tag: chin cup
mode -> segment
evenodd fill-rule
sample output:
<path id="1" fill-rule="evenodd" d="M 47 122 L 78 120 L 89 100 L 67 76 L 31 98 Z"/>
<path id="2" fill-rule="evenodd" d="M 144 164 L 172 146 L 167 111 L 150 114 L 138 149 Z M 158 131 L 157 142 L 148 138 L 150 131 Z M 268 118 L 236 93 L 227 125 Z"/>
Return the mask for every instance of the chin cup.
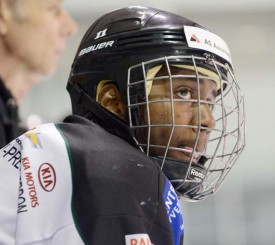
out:
<path id="1" fill-rule="evenodd" d="M 201 199 L 200 194 L 207 170 L 202 164 L 201 162 L 197 163 L 192 163 L 189 169 L 190 163 L 186 161 L 182 161 L 171 158 L 166 157 L 163 165 L 163 157 L 151 157 L 162 169 L 162 170 L 173 186 L 179 195 L 193 200 L 197 200 Z M 204 163 L 208 160 L 203 157 L 202 162 Z M 185 179 L 186 176 L 186 181 Z"/>

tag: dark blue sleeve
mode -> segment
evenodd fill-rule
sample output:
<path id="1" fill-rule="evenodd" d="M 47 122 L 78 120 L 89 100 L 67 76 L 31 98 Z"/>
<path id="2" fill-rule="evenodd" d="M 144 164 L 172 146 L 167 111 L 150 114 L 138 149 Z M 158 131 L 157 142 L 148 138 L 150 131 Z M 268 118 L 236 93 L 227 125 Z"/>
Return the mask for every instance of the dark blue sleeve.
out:
<path id="1" fill-rule="evenodd" d="M 183 244 L 184 228 L 183 222 L 183 218 L 180 205 L 178 199 L 177 195 L 172 185 L 169 180 L 167 180 L 163 194 L 163 197 L 169 219 L 170 222 L 173 235 L 174 245 L 178 245 Z"/>

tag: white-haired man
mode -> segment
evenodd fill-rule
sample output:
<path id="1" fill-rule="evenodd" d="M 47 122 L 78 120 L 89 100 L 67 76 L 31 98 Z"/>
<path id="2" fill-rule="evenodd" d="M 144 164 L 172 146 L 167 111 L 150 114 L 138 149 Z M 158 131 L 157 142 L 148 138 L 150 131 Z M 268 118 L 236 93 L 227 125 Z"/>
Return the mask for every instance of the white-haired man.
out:
<path id="1" fill-rule="evenodd" d="M 36 84 L 40 77 L 54 73 L 56 63 L 60 56 L 65 50 L 67 38 L 76 32 L 76 23 L 68 13 L 63 8 L 62 1 L 58 0 L 48 0 L 44 1 L 30 0 L 0 0 L 0 148 L 17 136 L 19 135 L 17 105 L 33 85 Z"/>

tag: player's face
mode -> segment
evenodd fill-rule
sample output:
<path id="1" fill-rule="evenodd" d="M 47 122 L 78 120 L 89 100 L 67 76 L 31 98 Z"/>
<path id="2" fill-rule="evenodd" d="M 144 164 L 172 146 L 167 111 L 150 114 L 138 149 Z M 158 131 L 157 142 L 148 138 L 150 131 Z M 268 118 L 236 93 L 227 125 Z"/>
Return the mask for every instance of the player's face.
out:
<path id="1" fill-rule="evenodd" d="M 66 46 L 66 41 L 69 36 L 75 33 L 76 29 L 76 24 L 74 21 L 63 8 L 61 0 L 24 0 L 20 6 L 19 12 L 22 12 L 22 18 L 18 18 L 14 10 L 10 9 L 10 14 L 7 23 L 7 32 L 5 36 L 5 43 L 10 52 L 10 54 L 21 63 L 25 64 L 26 68 L 35 73 L 46 75 L 51 74 L 54 70 L 56 63 L 61 55 L 64 51 Z"/>
<path id="2" fill-rule="evenodd" d="M 165 148 L 171 135 L 170 147 L 179 148 L 192 152 L 193 148 L 197 152 L 203 152 L 208 141 L 210 131 L 215 125 L 215 121 L 212 115 L 212 106 L 208 103 L 200 103 L 200 112 L 201 116 L 199 120 L 198 102 L 183 101 L 186 100 L 194 100 L 198 99 L 198 86 L 195 78 L 173 78 L 172 87 L 172 91 L 170 91 L 170 79 L 164 79 L 153 82 L 151 92 L 147 99 L 150 101 L 156 101 L 161 100 L 163 101 L 149 104 L 150 124 L 160 126 L 151 126 L 150 139 L 150 145 L 155 145 L 164 146 L 163 149 L 152 147 L 151 146 L 149 155 L 154 156 L 164 156 Z M 210 102 L 214 102 L 217 92 L 217 86 L 212 80 L 206 79 L 200 79 L 200 99 Z M 167 156 L 175 159 L 189 161 L 191 157 L 191 153 L 174 150 L 168 150 Z M 195 75 L 195 72 L 181 69 L 172 69 L 172 75 Z M 142 111 L 144 123 L 147 124 L 147 110 L 145 106 Z M 194 154 L 193 162 L 197 162 L 200 157 L 198 154 Z M 173 109 L 170 102 L 170 94 L 172 93 L 174 101 Z M 177 125 L 172 133 L 172 127 L 164 127 L 164 125 L 173 125 L 171 124 Z M 147 130 L 145 130 L 143 139 L 141 140 L 146 142 L 147 138 Z M 204 129 L 198 130 L 199 124 L 204 127 L 208 127 L 208 130 Z M 163 76 L 168 75 L 163 72 L 160 72 L 159 76 Z M 199 136 L 197 145 L 195 144 L 197 136 Z M 191 124 L 191 128 L 187 126 Z"/>

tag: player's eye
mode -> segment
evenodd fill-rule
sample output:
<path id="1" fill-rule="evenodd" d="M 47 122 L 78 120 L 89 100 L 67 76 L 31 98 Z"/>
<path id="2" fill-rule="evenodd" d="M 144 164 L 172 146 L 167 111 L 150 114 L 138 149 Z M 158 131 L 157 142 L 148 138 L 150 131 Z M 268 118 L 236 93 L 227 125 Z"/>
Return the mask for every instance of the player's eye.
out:
<path id="1" fill-rule="evenodd" d="M 209 99 L 208 101 L 207 99 L 208 103 L 207 104 L 211 111 L 215 110 L 214 109 L 214 101 L 213 101 Z"/>
<path id="2" fill-rule="evenodd" d="M 209 107 L 212 112 L 214 109 L 214 104 L 208 104 Z"/>
<path id="3" fill-rule="evenodd" d="M 189 98 L 190 100 L 192 95 L 190 90 L 186 88 L 182 88 L 180 89 L 176 92 L 176 94 L 177 96 L 183 99 L 189 100 Z"/>

